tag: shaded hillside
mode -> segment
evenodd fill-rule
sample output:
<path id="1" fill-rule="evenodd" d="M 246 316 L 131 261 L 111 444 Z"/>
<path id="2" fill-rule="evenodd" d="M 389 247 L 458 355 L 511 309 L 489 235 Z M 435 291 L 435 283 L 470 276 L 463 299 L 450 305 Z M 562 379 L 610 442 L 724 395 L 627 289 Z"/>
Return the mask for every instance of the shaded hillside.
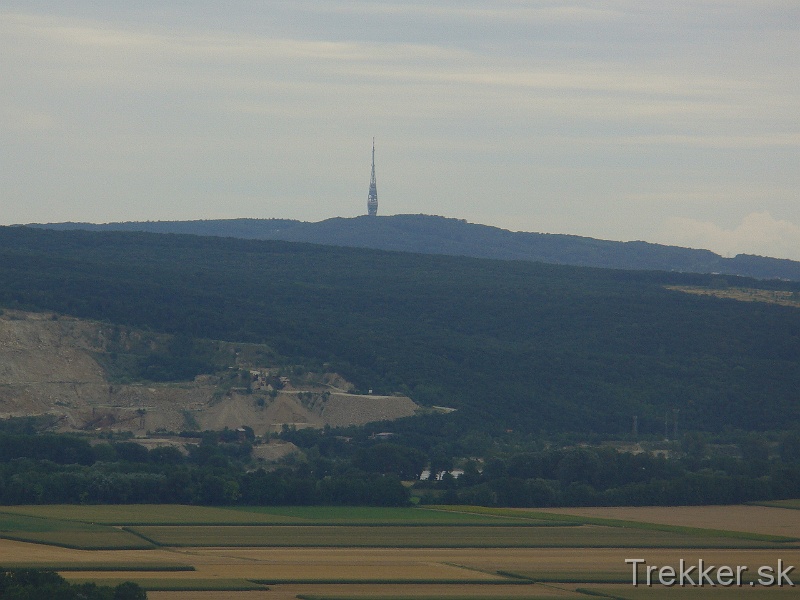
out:
<path id="1" fill-rule="evenodd" d="M 242 342 L 265 343 L 288 360 L 340 373 L 361 389 L 384 395 L 399 391 L 424 404 L 450 406 L 460 409 L 448 417 L 466 427 L 618 433 L 629 431 L 633 414 L 638 416 L 641 433 L 664 431 L 664 416 L 679 411 L 681 422 L 700 429 L 782 429 L 800 425 L 800 311 L 793 307 L 694 295 L 666 289 L 665 285 L 763 287 L 799 293 L 800 284 L 760 282 L 708 275 L 603 270 L 522 262 L 399 253 L 282 242 L 114 232 L 58 232 L 17 227 L 0 229 L 0 305 L 43 309 L 188 336 Z"/>
<path id="2" fill-rule="evenodd" d="M 570 235 L 517 232 L 440 217 L 423 215 L 398 215 L 383 217 L 336 218 L 314 223 L 275 219 L 243 219 L 165 222 L 134 222 L 103 224 L 72 223 L 50 224 L 41 227 L 63 230 L 72 229 L 138 231 L 161 233 L 179 233 L 252 239 L 294 241 L 330 245 L 510 260 L 525 260 L 568 265 L 637 270 L 656 270 L 701 273 L 720 273 L 767 279 L 773 278 L 800 281 L 800 262 L 741 254 L 733 258 L 724 258 L 710 251 L 668 246 L 643 242 L 617 242 Z"/>

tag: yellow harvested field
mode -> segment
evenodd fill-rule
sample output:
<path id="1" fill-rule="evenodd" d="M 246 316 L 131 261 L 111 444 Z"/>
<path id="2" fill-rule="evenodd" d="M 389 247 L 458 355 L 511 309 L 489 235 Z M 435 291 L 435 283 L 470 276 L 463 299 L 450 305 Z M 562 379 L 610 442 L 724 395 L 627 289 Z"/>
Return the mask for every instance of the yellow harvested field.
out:
<path id="1" fill-rule="evenodd" d="M 786 508 L 736 505 L 734 506 L 692 506 L 670 507 L 612 507 L 543 509 L 547 512 L 580 516 L 638 521 L 662 524 L 783 536 L 800 538 L 800 511 Z"/>
<path id="2" fill-rule="evenodd" d="M 43 564 L 66 565 L 73 565 L 107 563 L 123 565 L 151 564 L 174 565 L 182 565 L 187 564 L 180 556 L 163 549 L 139 550 L 78 550 L 26 542 L 22 542 L 0 538 L 0 564 L 7 564 L 22 565 L 26 564 L 39 565 Z"/>
<path id="3" fill-rule="evenodd" d="M 411 581 L 450 580 L 468 581 L 498 579 L 497 570 L 515 572 L 535 577 L 558 573 L 573 578 L 592 573 L 611 573 L 626 578 L 631 568 L 624 562 L 626 558 L 643 558 L 648 564 L 677 565 L 680 559 L 695 563 L 701 557 L 707 564 L 726 565 L 775 565 L 779 559 L 800 561 L 796 550 L 719 549 L 715 550 L 687 549 L 609 549 L 589 550 L 580 548 L 554 549 L 362 549 L 282 548 L 201 548 L 161 549 L 146 551 L 79 551 L 0 540 L 0 555 L 14 557 L 14 563 L 73 565 L 102 563 L 123 565 L 142 564 L 191 564 L 196 570 L 192 572 L 132 572 L 124 575 L 138 581 L 146 579 L 199 579 L 230 578 L 273 580 L 350 580 L 403 579 Z M 63 573 L 73 579 L 120 579 L 120 571 L 82 572 Z"/>

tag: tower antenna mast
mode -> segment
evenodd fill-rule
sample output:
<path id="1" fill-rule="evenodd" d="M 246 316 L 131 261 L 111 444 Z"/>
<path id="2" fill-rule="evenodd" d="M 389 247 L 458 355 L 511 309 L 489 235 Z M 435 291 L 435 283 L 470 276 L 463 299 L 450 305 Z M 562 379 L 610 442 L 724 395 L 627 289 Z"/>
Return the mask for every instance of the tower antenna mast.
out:
<path id="1" fill-rule="evenodd" d="M 372 164 L 370 184 L 367 207 L 368 211 L 368 216 L 377 216 L 378 202 L 375 171 L 375 141 L 373 136 L 372 159 Z"/>

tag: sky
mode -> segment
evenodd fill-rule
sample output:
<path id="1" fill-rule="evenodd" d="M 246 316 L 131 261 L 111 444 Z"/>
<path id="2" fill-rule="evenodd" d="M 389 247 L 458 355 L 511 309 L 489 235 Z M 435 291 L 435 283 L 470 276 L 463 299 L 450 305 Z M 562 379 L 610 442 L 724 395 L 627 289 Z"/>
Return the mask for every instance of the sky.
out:
<path id="1" fill-rule="evenodd" d="M 97 222 L 234 218 L 284 218 L 311 221 L 365 214 L 374 137 L 379 214 L 436 214 L 518 231 L 563 233 L 615 240 L 639 240 L 713 250 L 725 256 L 746 253 L 800 260 L 800 4 L 795 0 L 504 0 L 473 2 L 466 0 L 227 0 L 137 0 L 2 0 L 0 14 L 0 224 L 75 221 Z"/>

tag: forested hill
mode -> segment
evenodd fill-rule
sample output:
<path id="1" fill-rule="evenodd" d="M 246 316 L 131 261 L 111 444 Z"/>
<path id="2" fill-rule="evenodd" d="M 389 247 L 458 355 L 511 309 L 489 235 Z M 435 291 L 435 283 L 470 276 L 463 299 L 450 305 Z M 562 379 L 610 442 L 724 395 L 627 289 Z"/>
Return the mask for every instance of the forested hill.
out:
<path id="1" fill-rule="evenodd" d="M 693 429 L 783 429 L 800 426 L 800 308 L 704 296 L 668 289 L 667 285 L 731 291 L 751 287 L 778 289 L 795 302 L 800 296 L 800 284 L 692 274 L 623 271 L 359 249 L 271 241 L 123 232 L 55 231 L 7 226 L 0 229 L 0 307 L 42 309 L 187 336 L 268 344 L 289 363 L 331 368 L 363 389 L 382 393 L 403 392 L 422 404 L 451 406 L 460 410 L 447 416 L 456 425 L 471 428 L 623 433 L 630 430 L 632 415 L 638 416 L 640 433 L 663 432 L 665 415 L 676 414 Z"/>
<path id="2" fill-rule="evenodd" d="M 454 219 L 424 215 L 399 215 L 383 217 L 336 218 L 314 223 L 280 219 L 242 219 L 162 222 L 130 222 L 103 224 L 65 223 L 35 226 L 62 230 L 71 229 L 136 231 L 160 233 L 180 233 L 253 239 L 294 241 L 330 245 L 508 260 L 526 260 L 569 265 L 621 269 L 733 274 L 764 279 L 773 278 L 800 281 L 800 262 L 742 254 L 732 258 L 724 258 L 710 251 L 667 246 L 643 242 L 617 242 L 569 235 L 516 232 Z"/>

